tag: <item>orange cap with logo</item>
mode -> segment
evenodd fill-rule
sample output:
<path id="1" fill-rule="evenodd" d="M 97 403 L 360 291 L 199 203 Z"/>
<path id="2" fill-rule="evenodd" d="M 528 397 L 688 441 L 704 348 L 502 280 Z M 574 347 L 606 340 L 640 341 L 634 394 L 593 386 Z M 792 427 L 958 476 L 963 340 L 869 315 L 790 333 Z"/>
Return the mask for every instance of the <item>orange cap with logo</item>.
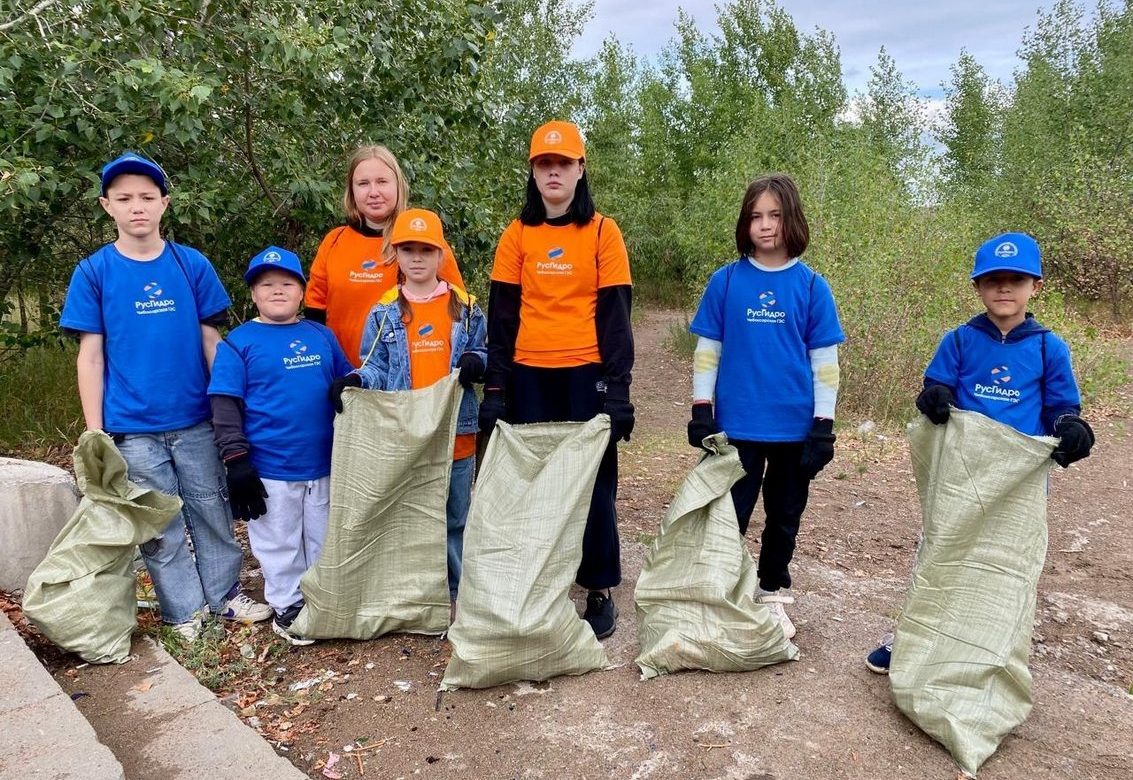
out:
<path id="1" fill-rule="evenodd" d="M 390 244 L 395 246 L 402 243 L 419 242 L 444 250 L 447 246 L 443 233 L 443 228 L 439 216 L 433 212 L 425 209 L 413 208 L 402 212 L 397 218 L 392 229 L 389 239 Z"/>
<path id="2" fill-rule="evenodd" d="M 575 124 L 564 121 L 551 121 L 538 128 L 533 134 L 530 146 L 529 161 L 541 155 L 553 154 L 572 159 L 583 159 L 585 155 L 585 147 L 580 131 Z"/>

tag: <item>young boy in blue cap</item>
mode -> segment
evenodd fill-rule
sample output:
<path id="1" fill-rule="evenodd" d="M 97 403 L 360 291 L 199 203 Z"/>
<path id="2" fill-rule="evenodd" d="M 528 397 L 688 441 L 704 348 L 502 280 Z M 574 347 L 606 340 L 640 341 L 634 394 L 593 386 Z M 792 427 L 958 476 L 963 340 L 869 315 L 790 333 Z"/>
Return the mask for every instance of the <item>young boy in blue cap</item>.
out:
<path id="1" fill-rule="evenodd" d="M 329 509 L 329 481 L 334 411 L 328 394 L 333 381 L 353 368 L 331 331 L 326 326 L 297 317 L 307 282 L 297 255 L 272 245 L 253 257 L 244 276 L 260 316 L 232 330 L 219 345 L 209 387 L 216 441 L 226 468 L 229 494 L 234 516 L 248 520 L 249 543 L 263 570 L 266 598 L 274 612 L 273 631 L 296 646 L 314 641 L 293 635 L 288 630 L 304 605 L 298 582 L 307 569 L 316 562 L 326 534 Z"/>
<path id="2" fill-rule="evenodd" d="M 60 322 L 62 329 L 79 334 L 78 388 L 87 429 L 107 431 L 128 465 L 130 479 L 139 485 L 182 497 L 183 509 L 159 536 L 140 547 L 159 601 L 163 620 L 189 641 L 197 636 L 206 607 L 223 618 L 250 622 L 268 619 L 272 610 L 242 594 L 238 580 L 243 553 L 234 536 L 231 516 L 223 493 L 224 473 L 213 440 L 207 394 L 208 375 L 230 300 L 210 262 L 196 249 L 162 240 L 159 222 L 170 201 L 166 174 L 155 162 L 128 151 L 102 168 L 100 205 L 115 222 L 118 237 L 78 263 L 69 285 Z M 186 530 L 192 540 L 192 553 L 186 540 Z"/>
<path id="3" fill-rule="evenodd" d="M 1030 299 L 1041 290 L 1043 283 L 1039 245 L 1025 233 L 1004 233 L 987 241 L 976 251 L 971 280 L 986 311 L 944 335 L 925 373 L 924 386 L 915 405 L 935 425 L 947 424 L 951 407 L 974 411 L 1012 427 L 1026 435 L 1058 437 L 1059 443 L 1051 457 L 1062 467 L 1088 456 L 1095 439 L 1091 428 L 1080 416 L 1080 399 L 1067 344 L 1025 310 Z M 894 635 L 888 633 L 879 647 L 868 655 L 865 663 L 874 673 L 888 674 Z"/>

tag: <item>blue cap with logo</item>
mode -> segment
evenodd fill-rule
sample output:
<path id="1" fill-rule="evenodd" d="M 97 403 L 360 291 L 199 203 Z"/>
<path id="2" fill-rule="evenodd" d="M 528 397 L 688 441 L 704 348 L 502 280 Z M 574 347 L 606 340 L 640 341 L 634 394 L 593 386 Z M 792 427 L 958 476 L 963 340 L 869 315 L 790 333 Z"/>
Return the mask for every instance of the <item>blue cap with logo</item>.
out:
<path id="1" fill-rule="evenodd" d="M 1013 232 L 999 235 L 990 239 L 981 245 L 975 253 L 973 270 L 970 278 L 974 280 L 989 273 L 1002 271 L 1021 273 L 1038 279 L 1042 279 L 1041 255 L 1039 247 L 1035 239 L 1024 233 Z"/>
<path id="2" fill-rule="evenodd" d="M 101 193 L 105 197 L 110 184 L 117 176 L 125 174 L 134 174 L 141 175 L 151 178 L 159 188 L 163 196 L 168 195 L 168 181 L 164 170 L 156 163 L 134 152 L 125 153 L 106 164 L 103 168 L 101 174 Z"/>
<path id="3" fill-rule="evenodd" d="M 285 249 L 274 246 L 269 246 L 253 257 L 244 276 L 246 282 L 251 285 L 259 274 L 268 270 L 275 269 L 287 272 L 297 277 L 305 285 L 306 279 L 302 269 L 299 257 L 295 254 Z"/>

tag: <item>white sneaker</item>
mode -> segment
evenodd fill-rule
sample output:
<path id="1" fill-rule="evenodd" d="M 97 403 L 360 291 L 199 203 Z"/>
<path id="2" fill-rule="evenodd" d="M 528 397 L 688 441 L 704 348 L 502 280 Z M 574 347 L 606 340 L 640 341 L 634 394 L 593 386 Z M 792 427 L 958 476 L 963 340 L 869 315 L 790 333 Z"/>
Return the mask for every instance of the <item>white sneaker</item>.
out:
<path id="1" fill-rule="evenodd" d="M 790 641 L 796 634 L 796 628 L 786 613 L 784 604 L 793 604 L 795 600 L 792 596 L 784 594 L 780 591 L 768 592 L 761 591 L 755 601 L 766 605 L 780 625 L 786 638 Z"/>
<path id="2" fill-rule="evenodd" d="M 262 622 L 274 616 L 274 611 L 269 605 L 257 602 L 239 590 L 236 595 L 229 599 L 220 615 L 223 619 L 251 623 Z"/>
<path id="3" fill-rule="evenodd" d="M 186 642 L 191 643 L 199 636 L 203 626 L 203 621 L 199 613 L 195 613 L 193 618 L 188 621 L 176 624 L 170 624 L 170 628 L 175 632 Z"/>

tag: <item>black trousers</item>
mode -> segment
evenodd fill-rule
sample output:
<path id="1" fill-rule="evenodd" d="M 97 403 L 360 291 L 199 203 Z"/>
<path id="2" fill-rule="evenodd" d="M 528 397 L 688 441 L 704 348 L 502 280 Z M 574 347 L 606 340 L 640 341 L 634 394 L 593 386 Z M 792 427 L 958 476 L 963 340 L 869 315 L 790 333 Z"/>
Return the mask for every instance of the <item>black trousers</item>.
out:
<path id="1" fill-rule="evenodd" d="M 604 394 L 596 388 L 603 376 L 600 364 L 560 368 L 542 368 L 513 364 L 509 386 L 507 422 L 516 424 L 563 421 L 587 421 L 603 411 Z M 616 442 L 611 441 L 606 448 L 598 469 L 583 539 L 583 554 L 576 581 L 579 586 L 593 591 L 617 586 L 621 581 L 620 550 L 615 503 L 617 492 L 617 459 Z"/>
<path id="2" fill-rule="evenodd" d="M 800 464 L 803 442 L 772 443 L 729 440 L 738 450 L 746 474 L 733 487 L 731 492 L 737 515 L 741 535 L 745 535 L 762 486 L 766 522 L 762 534 L 757 572 L 760 588 L 770 591 L 791 587 L 789 567 L 794 551 L 801 518 L 807 504 L 810 480 L 801 473 Z"/>

